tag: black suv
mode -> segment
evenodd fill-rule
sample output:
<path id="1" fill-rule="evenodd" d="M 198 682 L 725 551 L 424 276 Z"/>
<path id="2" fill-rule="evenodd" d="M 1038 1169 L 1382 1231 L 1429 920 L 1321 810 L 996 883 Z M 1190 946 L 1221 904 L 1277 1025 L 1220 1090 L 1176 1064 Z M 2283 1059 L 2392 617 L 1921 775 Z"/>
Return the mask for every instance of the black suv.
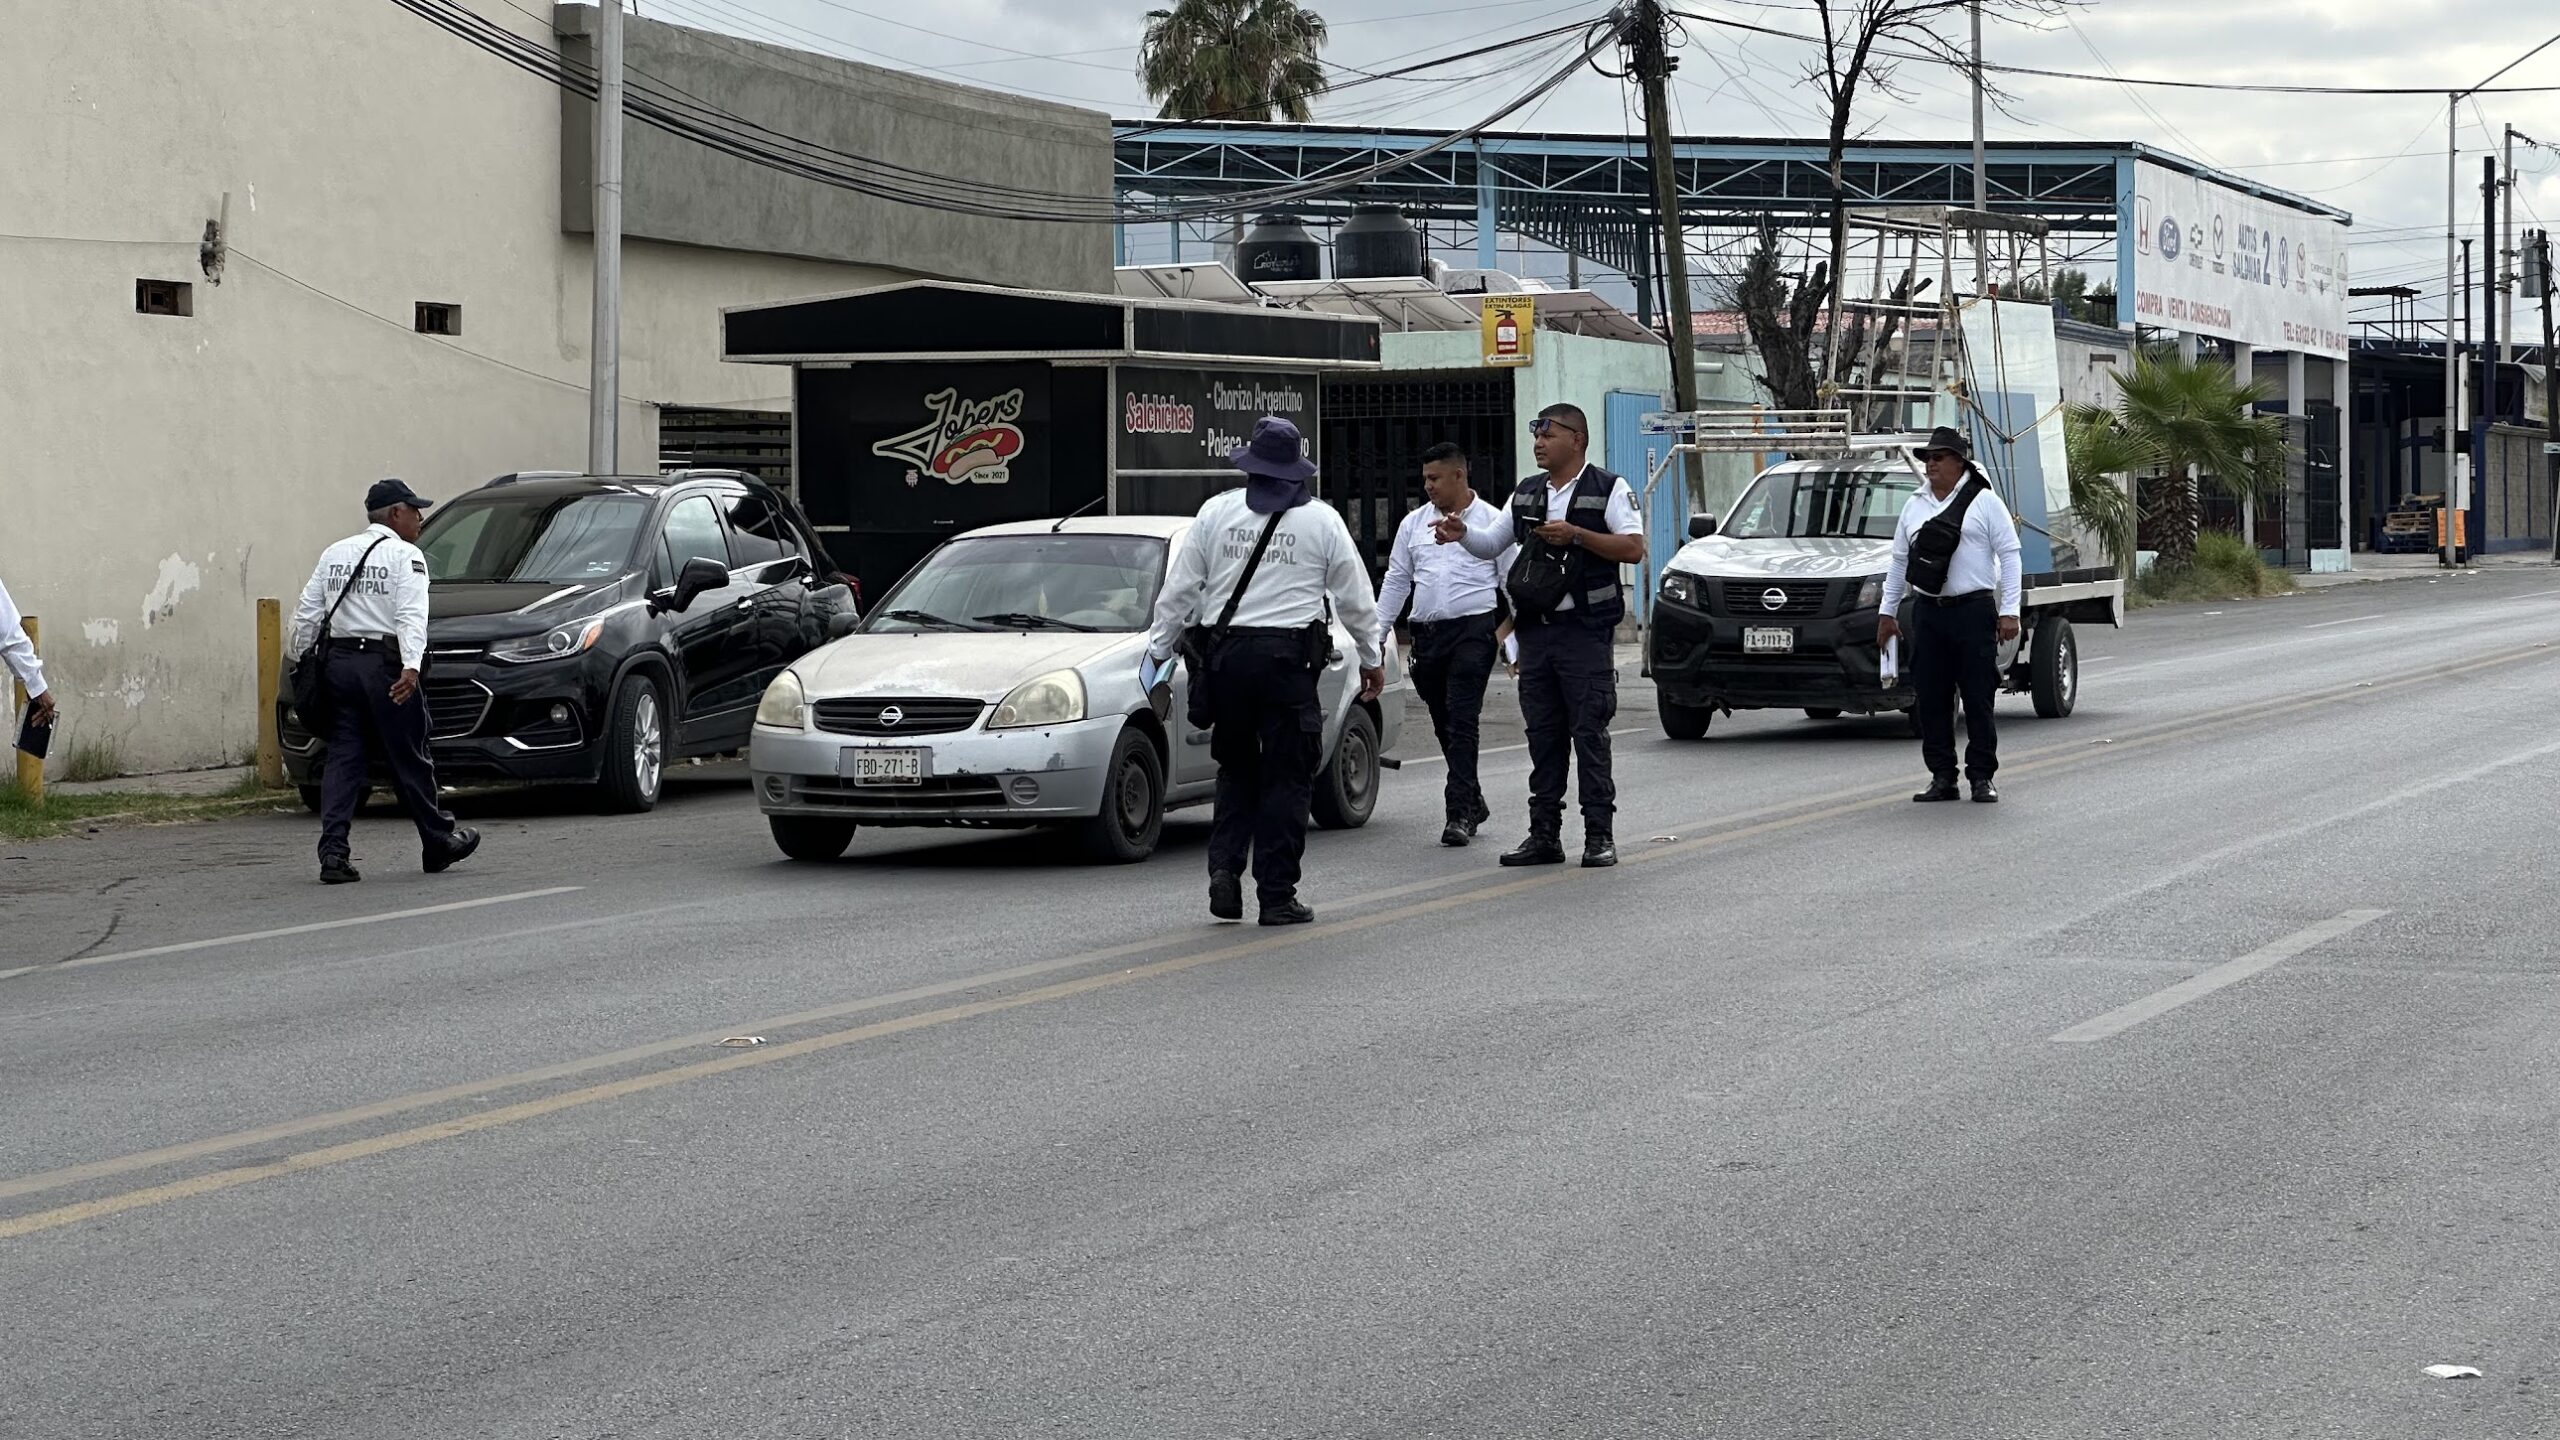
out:
<path id="1" fill-rule="evenodd" d="M 858 601 L 789 497 L 740 472 L 692 470 L 650 478 L 512 474 L 432 509 L 420 541 L 433 577 L 427 658 L 422 677 L 438 780 L 594 783 L 607 810 L 641 811 L 654 806 L 668 761 L 744 749 L 761 692 L 791 661 L 852 627 Z M 299 724 L 287 698 L 278 700 L 287 767 L 307 804 L 317 805 L 326 744 Z"/>

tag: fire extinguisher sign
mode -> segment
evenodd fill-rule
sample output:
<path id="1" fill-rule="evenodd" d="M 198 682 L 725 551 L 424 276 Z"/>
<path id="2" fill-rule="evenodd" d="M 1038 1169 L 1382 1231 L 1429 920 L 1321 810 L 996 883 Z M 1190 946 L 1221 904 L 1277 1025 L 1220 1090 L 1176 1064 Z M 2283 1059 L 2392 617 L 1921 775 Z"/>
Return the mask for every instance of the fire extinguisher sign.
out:
<path id="1" fill-rule="evenodd" d="M 1534 295 L 1491 295 L 1483 296 L 1481 338 L 1483 363 L 1490 366 L 1527 366 L 1534 361 Z"/>

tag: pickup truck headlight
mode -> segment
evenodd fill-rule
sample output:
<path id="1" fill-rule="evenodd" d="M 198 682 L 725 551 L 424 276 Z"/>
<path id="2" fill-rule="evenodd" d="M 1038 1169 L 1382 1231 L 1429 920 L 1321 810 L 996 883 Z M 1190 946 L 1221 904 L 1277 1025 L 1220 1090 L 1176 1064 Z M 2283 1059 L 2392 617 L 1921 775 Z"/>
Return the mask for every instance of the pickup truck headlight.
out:
<path id="1" fill-rule="evenodd" d="M 538 635 L 494 642 L 487 649 L 489 659 L 506 663 L 520 664 L 567 658 L 584 652 L 597 642 L 605 625 L 604 618 L 600 616 L 566 624 Z"/>
<path id="2" fill-rule="evenodd" d="M 1080 674 L 1071 668 L 1038 676 L 1016 687 L 997 705 L 986 726 L 989 730 L 1062 724 L 1083 720 L 1086 714 L 1086 692 Z"/>
<path id="3" fill-rule="evenodd" d="M 762 726 L 798 731 L 804 729 L 803 714 L 805 695 L 803 686 L 793 672 L 785 669 L 764 691 L 755 715 L 755 723 Z"/>
<path id="4" fill-rule="evenodd" d="M 1695 606 L 1697 602 L 1697 583 L 1692 577 L 1678 572 L 1665 571 L 1660 586 L 1660 598 L 1670 603 Z"/>
<path id="5" fill-rule="evenodd" d="M 1852 608 L 1861 610 L 1880 609 L 1883 580 L 1883 576 L 1869 576 L 1862 582 L 1856 594 Z"/>

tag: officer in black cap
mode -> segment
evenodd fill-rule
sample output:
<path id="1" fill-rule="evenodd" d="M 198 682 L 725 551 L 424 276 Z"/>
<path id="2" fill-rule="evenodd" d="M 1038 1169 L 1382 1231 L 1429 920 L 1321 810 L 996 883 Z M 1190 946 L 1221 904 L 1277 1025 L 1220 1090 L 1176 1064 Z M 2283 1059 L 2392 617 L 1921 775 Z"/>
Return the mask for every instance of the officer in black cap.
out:
<path id="1" fill-rule="evenodd" d="M 331 885 L 361 880 L 351 861 L 349 838 L 354 814 L 370 784 L 371 760 L 378 755 L 389 768 L 395 790 L 419 831 L 426 873 L 440 873 L 474 853 L 482 837 L 441 808 L 428 747 L 428 718 L 419 691 L 426 644 L 430 581 L 426 557 L 416 546 L 430 502 L 397 478 L 376 482 L 366 494 L 367 528 L 325 550 L 296 607 L 287 649 L 295 657 L 319 644 L 325 673 L 318 706 L 327 713 L 302 717 L 308 728 L 328 741 L 322 790 L 321 881 Z"/>

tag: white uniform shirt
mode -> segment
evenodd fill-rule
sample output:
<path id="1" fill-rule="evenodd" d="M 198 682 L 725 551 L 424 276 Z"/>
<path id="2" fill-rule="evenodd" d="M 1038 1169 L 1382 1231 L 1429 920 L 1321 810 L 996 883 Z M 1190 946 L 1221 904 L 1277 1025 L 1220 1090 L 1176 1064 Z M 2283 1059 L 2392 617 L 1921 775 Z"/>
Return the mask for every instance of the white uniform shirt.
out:
<path id="1" fill-rule="evenodd" d="M 1961 526 L 1958 546 L 1951 560 L 1944 595 L 1955 596 L 1996 589 L 2000 616 L 2020 615 L 2022 584 L 2021 542 L 2012 516 L 1995 488 L 1986 488 L 1967 508 Z M 1893 616 L 1908 590 L 1907 568 L 1915 533 L 1960 495 L 1968 481 L 1961 481 L 1942 501 L 1925 481 L 1905 506 L 1897 526 L 1889 568 L 1882 588 L 1881 612 Z"/>
<path id="2" fill-rule="evenodd" d="M 1353 636 L 1361 667 L 1381 666 L 1382 651 L 1373 625 L 1377 602 L 1362 560 L 1340 512 L 1319 500 L 1286 511 L 1230 623 L 1241 628 L 1299 628 L 1322 617 L 1327 596 Z M 1202 507 L 1172 564 L 1157 603 L 1148 653 L 1161 663 L 1174 654 L 1184 626 L 1217 623 L 1269 517 L 1249 510 L 1246 489 L 1240 487 L 1211 498 Z"/>
<path id="3" fill-rule="evenodd" d="M 1436 505 L 1424 504 L 1405 517 L 1392 543 L 1387 574 L 1379 592 L 1378 625 L 1382 644 L 1410 597 L 1412 620 L 1419 623 L 1458 619 L 1491 612 L 1513 558 L 1512 546 L 1490 561 L 1477 557 L 1463 546 L 1438 544 L 1431 528 L 1443 515 Z M 1501 526 L 1506 512 L 1478 496 L 1460 513 L 1471 528 Z"/>
<path id="4" fill-rule="evenodd" d="M 46 694 L 47 688 L 40 660 L 24 628 L 22 616 L 4 586 L 0 584 L 0 659 L 24 686 L 31 700 Z"/>
<path id="5" fill-rule="evenodd" d="M 1511 513 L 1507 508 L 1497 511 L 1497 523 L 1480 527 L 1471 515 L 1464 547 L 1476 556 L 1489 559 L 1517 543 Z M 1623 477 L 1614 480 L 1604 516 L 1609 534 L 1643 534 L 1643 519 L 1630 484 Z M 1571 502 L 1583 476 L 1592 467 L 1586 461 L 1585 471 L 1576 475 L 1574 483 L 1558 488 L 1548 476 L 1546 518 L 1551 521 L 1569 518 Z M 1576 597 L 1569 594 L 1556 606 L 1557 614 L 1576 608 Z"/>
<path id="6" fill-rule="evenodd" d="M 426 646 L 430 578 L 424 554 L 383 525 L 376 524 L 325 549 L 297 604 L 287 645 L 288 654 L 301 654 L 316 640 L 324 614 L 347 591 L 329 626 L 332 637 L 397 639 L 403 669 L 421 669 Z M 351 576 L 361 557 L 379 539 L 359 578 Z"/>

